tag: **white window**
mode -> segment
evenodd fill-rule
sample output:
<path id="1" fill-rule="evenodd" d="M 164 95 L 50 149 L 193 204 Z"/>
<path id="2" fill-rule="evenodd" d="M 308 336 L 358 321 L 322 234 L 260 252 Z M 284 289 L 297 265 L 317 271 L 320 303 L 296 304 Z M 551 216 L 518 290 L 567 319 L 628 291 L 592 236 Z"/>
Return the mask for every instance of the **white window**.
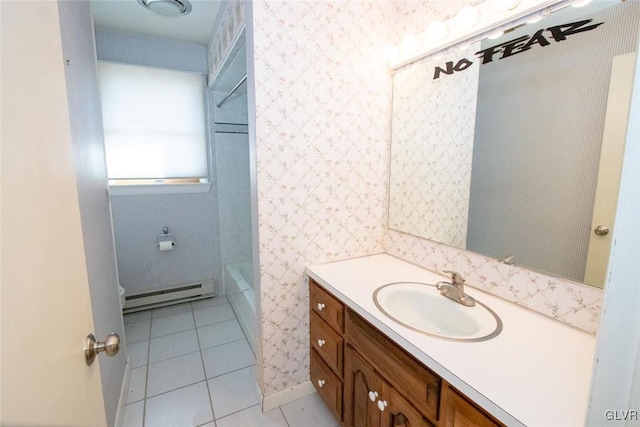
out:
<path id="1" fill-rule="evenodd" d="M 203 182 L 207 176 L 207 159 L 203 78 L 199 74 L 105 62 L 99 62 L 99 83 L 102 108 L 108 177 L 111 183 Z"/>

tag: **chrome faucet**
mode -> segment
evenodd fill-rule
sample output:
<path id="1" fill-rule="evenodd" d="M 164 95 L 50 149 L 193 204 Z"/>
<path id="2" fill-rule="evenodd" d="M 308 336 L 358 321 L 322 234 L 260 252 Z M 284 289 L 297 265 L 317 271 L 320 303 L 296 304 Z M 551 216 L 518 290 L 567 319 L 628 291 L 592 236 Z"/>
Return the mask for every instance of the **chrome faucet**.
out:
<path id="1" fill-rule="evenodd" d="M 451 275 L 451 282 L 442 281 L 437 283 L 436 287 L 442 295 L 454 301 L 466 306 L 471 307 L 475 306 L 476 303 L 474 298 L 464 293 L 464 285 L 465 281 L 459 273 L 452 271 L 443 271 Z"/>

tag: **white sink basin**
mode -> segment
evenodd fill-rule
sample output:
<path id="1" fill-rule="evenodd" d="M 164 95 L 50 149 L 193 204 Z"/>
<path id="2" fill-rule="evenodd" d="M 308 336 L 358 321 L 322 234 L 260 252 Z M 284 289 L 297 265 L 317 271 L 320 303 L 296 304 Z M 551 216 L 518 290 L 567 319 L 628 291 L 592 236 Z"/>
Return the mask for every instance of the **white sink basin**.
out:
<path id="1" fill-rule="evenodd" d="M 415 331 L 445 339 L 457 341 L 482 341 L 490 339 L 498 335 L 502 329 L 502 323 L 498 316 L 489 308 L 477 300 L 475 307 L 467 307 L 441 295 L 434 285 L 412 282 L 398 282 L 384 285 L 376 290 L 373 297 L 376 305 L 384 314 L 394 321 Z"/>

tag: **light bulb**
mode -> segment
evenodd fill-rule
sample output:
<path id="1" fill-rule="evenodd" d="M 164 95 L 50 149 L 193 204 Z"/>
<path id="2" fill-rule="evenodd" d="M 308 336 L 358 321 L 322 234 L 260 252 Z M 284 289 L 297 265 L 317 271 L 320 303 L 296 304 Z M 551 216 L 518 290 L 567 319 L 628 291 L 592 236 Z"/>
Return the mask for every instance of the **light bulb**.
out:
<path id="1" fill-rule="evenodd" d="M 572 4 L 572 7 L 576 7 L 576 8 L 585 6 L 586 5 L 592 1 L 590 0 L 580 0 L 582 1 L 578 1 Z"/>
<path id="2" fill-rule="evenodd" d="M 469 28 L 473 27 L 479 23 L 481 16 L 479 10 L 472 6 L 465 6 L 457 13 L 455 18 L 458 25 L 463 28 Z"/>
<path id="3" fill-rule="evenodd" d="M 413 53 L 417 50 L 419 46 L 419 42 L 416 36 L 412 35 L 408 35 L 403 39 L 401 48 L 404 54 L 405 53 Z"/>
<path id="4" fill-rule="evenodd" d="M 493 4 L 495 9 L 499 11 L 513 10 L 514 9 L 520 4 L 520 0 L 493 0 Z"/>
<path id="5" fill-rule="evenodd" d="M 395 46 L 387 46 L 384 51 L 384 58 L 387 62 L 391 63 L 395 62 L 398 58 L 399 54 L 399 49 Z"/>
<path id="6" fill-rule="evenodd" d="M 442 22 L 434 22 L 429 25 L 427 32 L 427 36 L 428 40 L 433 41 L 439 41 L 444 40 L 448 36 L 449 30 L 448 26 Z"/>

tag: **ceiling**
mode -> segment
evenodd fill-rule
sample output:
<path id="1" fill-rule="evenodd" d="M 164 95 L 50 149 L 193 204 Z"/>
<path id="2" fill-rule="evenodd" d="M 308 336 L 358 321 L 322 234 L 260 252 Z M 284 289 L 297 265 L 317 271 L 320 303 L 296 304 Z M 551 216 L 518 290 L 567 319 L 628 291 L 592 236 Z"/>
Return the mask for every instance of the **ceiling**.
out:
<path id="1" fill-rule="evenodd" d="M 168 17 L 156 14 L 145 8 L 136 0 L 91 0 L 92 10 L 95 26 L 99 28 L 105 28 L 167 38 L 204 45 L 208 44 L 211 32 L 217 23 L 218 15 L 224 0 L 189 0 L 192 6 L 192 10 L 188 15 L 177 17 Z"/>

